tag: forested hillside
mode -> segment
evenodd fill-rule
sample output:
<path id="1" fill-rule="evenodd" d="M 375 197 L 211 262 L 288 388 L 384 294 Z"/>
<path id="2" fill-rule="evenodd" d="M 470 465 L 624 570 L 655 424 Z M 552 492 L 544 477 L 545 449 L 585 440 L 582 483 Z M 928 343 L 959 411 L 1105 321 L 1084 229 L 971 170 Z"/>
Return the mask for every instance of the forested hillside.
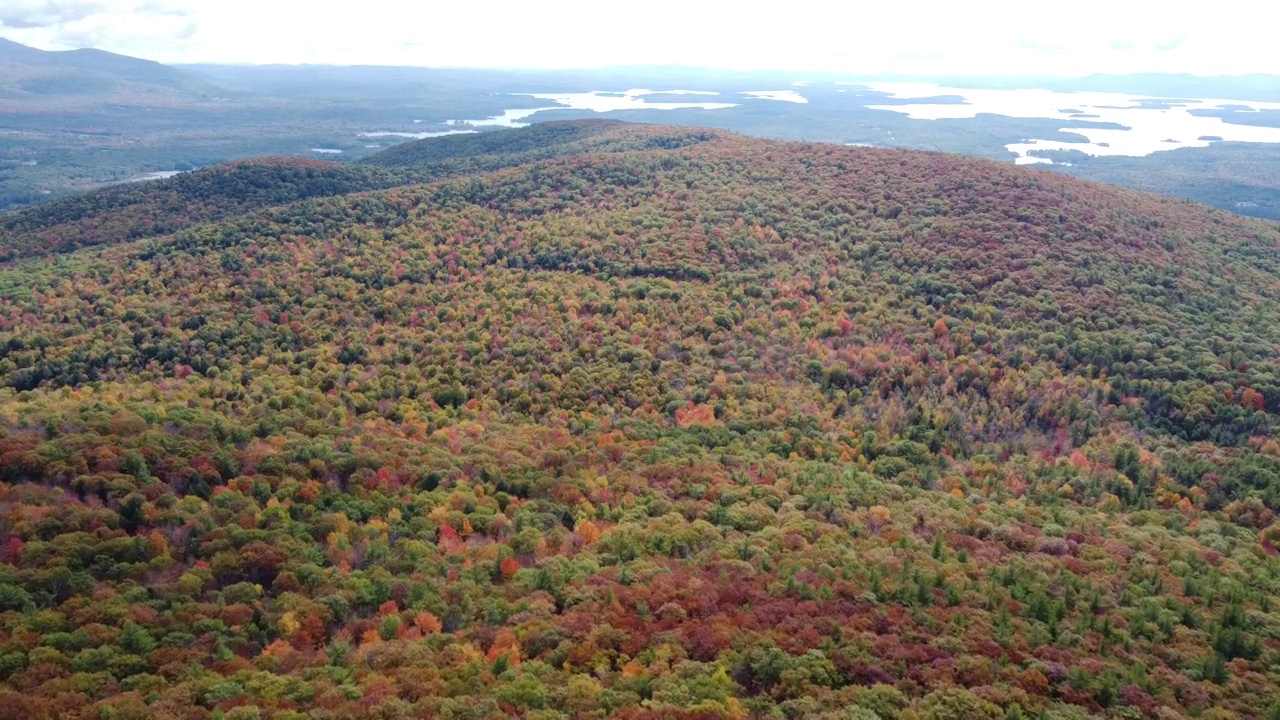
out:
<path id="1" fill-rule="evenodd" d="M 287 177 L 290 184 L 226 192 L 158 182 L 5 226 L 5 258 L 0 283 L 0 718 L 852 718 L 1280 718 L 1280 523 L 1280 226 L 1168 199 L 993 162 L 936 154 L 767 141 L 686 128 L 577 123 L 403 145 L 368 167 L 233 166 L 190 178 Z"/>
<path id="2" fill-rule="evenodd" d="M 473 172 L 499 169 L 534 161 L 575 154 L 660 149 L 675 149 L 727 136 L 724 132 L 709 128 L 679 127 L 632 124 L 609 120 L 580 120 L 541 123 L 513 132 L 503 131 L 456 135 L 434 139 L 429 142 L 411 142 L 392 147 L 364 160 L 366 164 L 385 166 L 436 166 L 452 164 L 460 171 Z"/>
<path id="3" fill-rule="evenodd" d="M 136 182 L 112 186 L 0 216 L 0 232 L 6 240 L 0 247 L 0 261 L 56 254 L 91 245 L 122 242 L 172 233 L 201 223 L 308 198 L 334 196 L 424 182 L 517 166 L 534 161 L 567 155 L 681 147 L 724 136 L 713 130 L 639 125 L 626 132 L 617 132 L 625 124 L 614 121 L 576 121 L 540 124 L 517 133 L 495 132 L 438 138 L 426 143 L 407 143 L 376 154 L 367 163 L 346 165 L 327 161 L 287 157 L 268 157 L 232 162 L 178 175 L 161 182 Z"/>
<path id="4" fill-rule="evenodd" d="M 0 216 L 0 229 L 6 240 L 0 248 L 0 260 L 57 254 L 92 245 L 123 242 L 167 234 L 203 222 L 311 197 L 339 195 L 368 189 L 398 185 L 402 180 L 393 174 L 317 160 L 275 157 L 235 162 L 182 174 L 160 182 L 138 182 L 121 184 Z"/>

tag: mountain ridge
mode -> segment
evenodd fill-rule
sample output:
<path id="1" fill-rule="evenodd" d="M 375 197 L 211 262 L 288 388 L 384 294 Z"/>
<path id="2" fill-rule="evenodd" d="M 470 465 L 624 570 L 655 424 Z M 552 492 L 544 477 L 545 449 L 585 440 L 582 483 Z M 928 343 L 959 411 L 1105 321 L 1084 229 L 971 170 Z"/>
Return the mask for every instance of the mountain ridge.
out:
<path id="1" fill-rule="evenodd" d="M 90 48 L 60 51 L 45 51 L 0 38 L 0 96 L 12 101 L 46 102 L 80 98 L 113 98 L 131 101 L 141 94 L 181 95 L 213 91 L 212 87 L 197 75 L 157 62 Z"/>
<path id="2" fill-rule="evenodd" d="M 495 132 L 433 138 L 423 144 L 412 142 L 390 148 L 360 163 L 346 165 L 312 158 L 270 157 L 233 161 L 155 182 L 118 185 L 0 215 L 0 228 L 10 235 L 0 247 L 0 261 L 51 254 L 87 246 L 141 238 L 148 234 L 164 234 L 201 222 L 315 196 L 334 196 L 354 191 L 380 189 L 511 167 L 565 154 L 638 150 L 645 142 L 668 149 L 727 135 L 720 130 L 627 124 L 609 119 L 543 123 L 518 133 Z M 647 140 L 609 137 L 609 132 L 623 127 L 656 129 L 635 131 Z"/>

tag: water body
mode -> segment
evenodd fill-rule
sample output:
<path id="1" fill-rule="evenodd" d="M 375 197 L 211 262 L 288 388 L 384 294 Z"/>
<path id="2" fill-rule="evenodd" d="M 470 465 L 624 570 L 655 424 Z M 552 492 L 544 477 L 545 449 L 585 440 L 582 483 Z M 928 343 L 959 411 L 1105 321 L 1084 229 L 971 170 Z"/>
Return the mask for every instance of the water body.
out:
<path id="1" fill-rule="evenodd" d="M 481 119 L 467 120 L 449 120 L 446 124 L 475 127 L 499 127 L 516 128 L 525 127 L 530 124 L 519 121 L 534 114 L 547 110 L 573 109 L 563 106 L 552 106 L 528 109 L 513 109 L 504 111 L 501 115 Z"/>
<path id="2" fill-rule="evenodd" d="M 776 91 L 748 91 L 740 93 L 752 99 L 770 100 L 802 104 L 806 104 L 810 101 L 793 90 L 778 90 Z"/>
<path id="3" fill-rule="evenodd" d="M 388 131 L 363 132 L 358 133 L 358 137 L 374 138 L 377 137 L 396 137 L 416 139 L 421 139 L 461 134 L 471 134 L 478 131 L 472 130 L 460 129 L 458 130 L 453 130 L 430 132 L 410 132 Z"/>
<path id="4" fill-rule="evenodd" d="M 1143 156 L 1184 147 L 1205 147 L 1216 141 L 1280 143 L 1280 128 L 1233 124 L 1216 117 L 1201 117 L 1190 113 L 1195 110 L 1212 110 L 1244 107 L 1253 112 L 1280 108 L 1280 103 L 1230 101 L 1215 99 L 1164 98 L 1101 92 L 1058 92 L 1046 90 L 994 90 L 953 88 L 921 83 L 865 83 L 870 90 L 888 94 L 897 99 L 923 99 L 944 96 L 961 96 L 964 103 L 910 103 L 895 105 L 871 105 L 867 107 L 903 113 L 914 119 L 966 119 L 986 114 L 1023 118 L 1062 119 L 1061 130 L 1086 137 L 1085 143 L 1032 138 L 1005 146 L 1016 155 L 1017 164 L 1052 163 L 1050 159 L 1031 155 L 1036 151 L 1072 150 L 1095 156 Z M 1097 127 L 1083 121 L 1085 115 L 1089 122 L 1120 124 L 1124 129 Z"/>
<path id="5" fill-rule="evenodd" d="M 142 174 L 134 177 L 129 178 L 123 182 L 140 182 L 170 178 L 188 171 L 169 170 L 171 171 L 159 171 Z"/>
<path id="6" fill-rule="evenodd" d="M 641 91 L 646 94 L 665 95 L 686 95 L 717 96 L 722 93 L 715 91 L 678 90 L 671 90 L 669 91 Z M 613 93 L 616 95 L 625 95 L 628 93 Z"/>
<path id="7" fill-rule="evenodd" d="M 324 154 L 340 154 L 344 151 L 340 149 L 329 148 L 310 148 L 311 152 L 319 153 Z"/>
<path id="8" fill-rule="evenodd" d="M 524 96 L 555 102 L 556 106 L 530 111 L 508 111 L 508 113 L 517 112 L 526 112 L 522 117 L 526 117 L 540 111 L 563 109 L 586 110 L 599 113 L 628 110 L 663 110 L 696 109 L 711 110 L 735 107 L 736 103 L 712 102 L 650 102 L 645 99 L 645 95 L 663 95 L 716 96 L 720 93 L 706 91 L 629 89 L 621 92 L 595 91 L 587 93 L 529 93 Z"/>
<path id="9" fill-rule="evenodd" d="M 692 109 L 715 110 L 739 107 L 739 102 L 659 102 L 646 100 L 646 96 L 654 95 L 671 96 L 693 96 L 716 97 L 722 94 L 715 91 L 630 89 L 625 91 L 595 91 L 583 93 L 519 93 L 514 95 L 545 100 L 556 104 L 533 108 L 509 109 L 500 115 L 480 119 L 448 121 L 449 125 L 477 127 L 523 127 L 530 124 L 522 121 L 536 113 L 560 110 L 583 110 L 600 113 L 633 110 L 671 110 Z M 793 90 L 742 92 L 750 98 L 802 103 L 808 101 Z"/>

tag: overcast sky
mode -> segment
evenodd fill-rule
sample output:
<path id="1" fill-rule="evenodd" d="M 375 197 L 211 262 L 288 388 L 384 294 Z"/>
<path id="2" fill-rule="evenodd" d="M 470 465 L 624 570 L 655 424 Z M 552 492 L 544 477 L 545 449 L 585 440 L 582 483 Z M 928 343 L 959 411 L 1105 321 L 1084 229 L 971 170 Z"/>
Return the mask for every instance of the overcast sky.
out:
<path id="1" fill-rule="evenodd" d="M 1268 0 L 1218 0 L 1200 5 L 1193 15 L 1175 3 L 1146 0 L 1079 0 L 1067 3 L 990 0 L 945 1 L 885 0 L 874 3 L 802 0 L 769 3 L 662 0 L 616 3 L 605 0 L 483 0 L 478 2 L 415 0 L 0 0 L 0 36 L 45 49 L 92 47 L 168 62 L 379 64 L 433 66 L 576 68 L 631 64 L 676 64 L 723 68 L 870 73 L 1083 75 L 1098 72 L 1187 72 L 1201 74 L 1280 73 L 1280 63 Z"/>

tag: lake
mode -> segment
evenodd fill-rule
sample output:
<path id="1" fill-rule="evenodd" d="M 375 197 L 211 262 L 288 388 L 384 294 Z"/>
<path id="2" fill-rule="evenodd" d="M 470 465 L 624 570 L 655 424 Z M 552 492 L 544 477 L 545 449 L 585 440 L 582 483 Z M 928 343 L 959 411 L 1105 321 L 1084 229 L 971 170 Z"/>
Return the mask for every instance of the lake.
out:
<path id="1" fill-rule="evenodd" d="M 166 179 L 181 174 L 186 171 L 169 170 L 171 171 L 159 171 L 146 173 L 126 179 L 124 182 L 140 182 L 153 180 Z"/>
<path id="2" fill-rule="evenodd" d="M 1142 156 L 1178 148 L 1201 147 L 1220 141 L 1280 143 L 1280 128 L 1235 124 L 1222 118 L 1195 114 L 1208 112 L 1233 115 L 1280 110 L 1280 103 L 1252 102 L 1196 98 L 1172 98 L 1104 92 L 1063 92 L 1040 89 L 970 89 L 923 83 L 840 81 L 836 91 L 854 96 L 867 108 L 898 113 L 917 120 L 971 119 L 981 115 L 1057 120 L 1061 131 L 1079 137 L 1079 141 L 1031 137 L 1017 138 L 1005 145 L 1019 164 L 1052 163 L 1056 160 L 1041 155 L 1054 151 L 1076 151 L 1095 156 Z M 831 91 L 822 84 L 798 79 L 786 89 L 733 91 L 633 89 L 566 93 L 511 93 L 512 97 L 533 98 L 547 103 L 531 108 L 511 108 L 491 117 L 449 120 L 425 132 L 379 131 L 360 133 L 361 137 L 399 137 L 416 139 L 475 132 L 482 128 L 517 128 L 529 125 L 531 116 L 568 110 L 601 113 L 644 110 L 722 110 L 760 103 L 816 104 L 812 112 L 822 113 Z M 810 110 L 797 107 L 790 114 L 795 123 L 804 123 Z M 890 130 L 889 145 L 898 143 Z"/>
<path id="3" fill-rule="evenodd" d="M 872 82 L 863 84 L 867 89 L 899 99 L 922 99 L 920 103 L 892 105 L 868 104 L 870 108 L 897 112 L 920 120 L 965 119 L 987 114 L 1021 118 L 1041 118 L 1062 120 L 1061 130 L 1083 136 L 1081 143 L 1031 138 L 1007 145 L 1019 164 L 1052 163 L 1051 159 L 1030 154 L 1037 151 L 1072 150 L 1095 156 L 1139 156 L 1186 147 L 1204 147 L 1216 141 L 1280 143 L 1280 128 L 1232 124 L 1218 117 L 1194 116 L 1193 111 L 1233 110 L 1241 113 L 1280 109 L 1280 103 L 1248 102 L 1235 100 L 1171 98 L 1099 92 L 1063 92 L 1029 89 L 1003 90 L 965 89 L 920 83 L 886 83 Z M 948 96 L 963 98 L 963 103 L 922 102 Z M 1097 127 L 1089 123 L 1116 123 L 1124 129 Z"/>
<path id="4" fill-rule="evenodd" d="M 409 132 L 387 131 L 364 132 L 358 133 L 358 137 L 365 137 L 369 138 L 380 137 L 397 137 L 415 139 L 421 139 L 454 135 L 461 134 L 471 134 L 478 131 L 472 130 L 460 129 L 458 130 L 452 130 L 429 132 Z"/>
<path id="5" fill-rule="evenodd" d="M 733 108 L 753 100 L 776 101 L 803 104 L 809 101 L 794 90 L 768 90 L 728 93 L 700 90 L 666 90 L 630 89 L 625 91 L 594 91 L 582 93 L 513 93 L 513 95 L 549 101 L 556 104 L 533 108 L 511 109 L 497 116 L 468 120 L 451 120 L 446 124 L 476 127 L 492 126 L 509 127 L 523 127 L 530 124 L 522 121 L 537 113 L 561 110 L 584 110 L 599 113 L 638 110 L 685 110 L 689 109 L 714 110 Z M 654 95 L 665 96 L 716 97 L 718 101 L 690 102 L 653 101 L 646 98 Z"/>

